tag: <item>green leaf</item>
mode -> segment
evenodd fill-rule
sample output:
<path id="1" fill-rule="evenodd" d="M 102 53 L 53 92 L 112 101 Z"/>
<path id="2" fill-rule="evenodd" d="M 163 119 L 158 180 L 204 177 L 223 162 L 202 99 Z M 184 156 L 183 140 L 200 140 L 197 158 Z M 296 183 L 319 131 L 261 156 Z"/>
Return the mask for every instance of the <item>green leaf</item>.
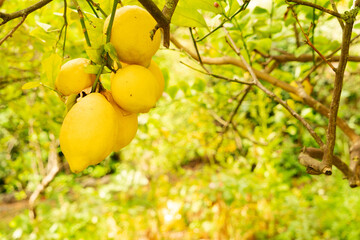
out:
<path id="1" fill-rule="evenodd" d="M 36 20 L 36 24 L 41 27 L 41 28 L 47 32 L 52 26 L 48 24 L 37 21 Z"/>
<path id="2" fill-rule="evenodd" d="M 109 55 L 112 60 L 118 62 L 119 62 L 119 61 L 115 47 L 111 44 L 113 43 L 108 42 L 110 43 L 105 44 L 104 49 Z"/>
<path id="3" fill-rule="evenodd" d="M 227 14 L 229 17 L 233 15 L 235 12 L 239 10 L 240 6 L 237 0 L 229 0 L 229 5 L 228 3 L 229 8 Z"/>
<path id="4" fill-rule="evenodd" d="M 85 72 L 91 74 L 97 74 L 101 68 L 101 66 L 97 65 L 92 65 L 90 64 L 85 67 Z"/>
<path id="5" fill-rule="evenodd" d="M 264 53 L 267 53 L 270 49 L 272 44 L 272 40 L 269 38 L 264 38 L 257 40 L 249 41 L 249 45 L 251 49 L 256 49 Z"/>
<path id="6" fill-rule="evenodd" d="M 42 73 L 45 74 L 49 84 L 51 85 L 54 83 L 61 66 L 62 60 L 62 58 L 58 55 L 53 53 L 47 58 L 42 61 Z"/>
<path id="7" fill-rule="evenodd" d="M 222 13 L 220 5 L 219 7 L 215 7 L 214 2 L 215 4 L 215 1 L 201 0 L 184 0 L 180 1 L 180 3 L 181 5 L 178 6 L 186 6 L 187 8 L 196 9 L 200 9 L 212 12 L 219 14 Z"/>
<path id="8" fill-rule="evenodd" d="M 98 47 L 90 47 L 86 46 L 85 49 L 88 56 L 92 61 L 98 64 L 101 64 L 102 62 L 102 54 L 104 50 L 104 46 L 102 45 Z"/>
<path id="9" fill-rule="evenodd" d="M 254 10 L 253 9 L 253 14 L 261 14 L 268 13 L 268 11 L 266 9 L 256 6 Z"/>
<path id="10" fill-rule="evenodd" d="M 22 90 L 25 90 L 35 88 L 40 86 L 42 85 L 38 82 L 27 82 L 29 83 L 25 83 L 22 87 Z"/>
<path id="11" fill-rule="evenodd" d="M 174 99 L 179 89 L 177 86 L 172 86 L 170 87 L 166 90 L 166 91 L 172 99 Z"/>
<path id="12" fill-rule="evenodd" d="M 104 33 L 103 35 L 103 30 L 104 20 L 99 18 L 97 18 L 91 15 L 88 15 L 91 22 L 91 24 L 90 24 L 87 22 L 86 24 L 87 30 L 90 40 L 92 47 L 97 48 L 98 48 L 105 43 L 106 37 Z"/>
<path id="13" fill-rule="evenodd" d="M 69 112 L 72 107 L 76 104 L 77 94 L 73 94 L 69 96 L 66 101 L 66 115 Z"/>
<path id="14" fill-rule="evenodd" d="M 207 29 L 207 25 L 202 14 L 201 14 L 195 9 L 187 8 L 178 6 L 175 11 L 171 22 L 176 25 L 178 26 L 187 27 L 206 27 Z"/>

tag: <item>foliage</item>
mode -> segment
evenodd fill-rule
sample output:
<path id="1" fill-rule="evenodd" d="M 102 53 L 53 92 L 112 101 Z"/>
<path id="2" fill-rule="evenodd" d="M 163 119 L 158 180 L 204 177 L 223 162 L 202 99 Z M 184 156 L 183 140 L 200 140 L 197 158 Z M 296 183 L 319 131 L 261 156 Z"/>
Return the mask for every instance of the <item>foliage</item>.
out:
<path id="1" fill-rule="evenodd" d="M 51 91 L 63 58 L 89 58 L 96 62 L 102 51 L 102 40 L 96 37 L 104 21 L 95 17 L 86 1 L 78 1 L 86 16 L 85 21 L 93 47 L 87 49 L 78 15 L 73 5 L 68 1 L 66 45 L 63 53 L 64 33 L 59 37 L 63 24 L 63 1 L 54 1 L 29 15 L 14 35 L 0 46 L 0 100 L 0 194 L 15 195 L 16 203 L 0 203 L 0 238 L 5 239 L 358 239 L 360 235 L 359 227 L 359 189 L 349 189 L 340 172 L 335 169 L 332 177 L 308 175 L 298 161 L 298 155 L 303 146 L 316 146 L 316 142 L 299 122 L 258 88 L 253 87 L 246 96 L 233 120 L 236 129 L 231 126 L 224 134 L 221 123 L 228 120 L 246 86 L 235 82 L 230 82 L 193 70 L 203 68 L 184 52 L 175 49 L 173 45 L 169 49 L 161 48 L 153 59 L 158 63 L 165 77 L 165 93 L 150 113 L 140 115 L 137 135 L 130 145 L 98 165 L 87 168 L 83 173 L 71 174 L 58 147 L 62 170 L 45 191 L 44 196 L 38 200 L 36 220 L 31 220 L 24 204 L 27 195 L 35 190 L 47 172 L 49 150 L 53 136 L 58 140 L 60 128 L 66 109 L 55 92 Z M 187 48 L 193 49 L 194 45 L 188 27 L 196 27 L 193 31 L 195 39 L 203 37 L 222 23 L 224 19 L 232 19 L 224 24 L 242 54 L 254 69 L 261 70 L 267 63 L 266 55 L 278 55 L 284 51 L 297 57 L 305 54 L 317 56 L 310 47 L 302 42 L 297 47 L 294 32 L 295 21 L 283 0 L 265 1 L 261 5 L 252 0 L 246 10 L 237 13 L 241 1 L 220 0 L 216 8 L 212 1 L 196 1 L 180 0 L 172 21 L 172 33 Z M 335 18 L 308 7 L 297 7 L 299 22 L 307 29 L 313 21 L 317 26 L 310 34 L 318 50 L 326 56 L 341 44 L 340 28 Z M 358 62 L 348 62 L 339 114 L 355 132 L 360 133 L 359 91 Z M 288 102 L 305 120 L 309 121 L 324 141 L 326 136 L 327 119 L 302 102 L 293 101 L 289 93 L 264 81 L 263 85 Z M 221 28 L 197 43 L 202 57 L 238 56 L 224 40 L 226 33 Z M 327 106 L 330 105 L 334 74 L 323 64 L 309 79 L 314 88 L 312 96 Z M 287 83 L 302 78 L 313 65 L 313 61 L 301 62 L 293 61 L 279 64 L 270 75 Z M 213 73 L 231 79 L 249 80 L 250 76 L 245 70 L 229 65 L 212 65 L 205 67 Z M 334 153 L 347 162 L 350 144 L 345 134 L 339 129 Z M 12 13 L 38 1 L 5 1 L 3 8 Z M 106 13 L 111 13 L 112 1 L 97 1 Z M 335 1 L 340 13 L 349 8 L 350 1 Z M 8 33 L 16 24 L 17 19 L 2 26 L 2 33 Z M 102 82 L 105 88 L 110 88 L 110 73 L 102 74 Z M 317 0 L 317 4 L 330 8 L 329 1 Z M 353 45 L 350 55 L 358 55 L 357 45 Z M 140 4 L 136 1 L 129 0 L 122 4 Z M 354 35 L 360 31 L 355 23 Z M 165 1 L 154 1 L 161 7 Z M 4 209 L 14 208 L 10 215 Z"/>

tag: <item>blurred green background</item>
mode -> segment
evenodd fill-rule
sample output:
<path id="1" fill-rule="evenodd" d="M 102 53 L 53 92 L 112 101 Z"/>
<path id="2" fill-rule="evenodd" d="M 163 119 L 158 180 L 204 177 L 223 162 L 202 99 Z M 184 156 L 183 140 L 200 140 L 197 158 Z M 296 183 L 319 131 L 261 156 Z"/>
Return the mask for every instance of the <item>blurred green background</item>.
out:
<path id="1" fill-rule="evenodd" d="M 22 85 L 30 81 L 41 82 L 51 88 L 62 60 L 63 34 L 59 41 L 59 32 L 63 24 L 63 1 L 55 1 L 28 16 L 24 24 L 0 48 L 0 239 L 248 239 L 360 239 L 360 189 L 350 189 L 339 170 L 335 169 L 332 176 L 309 176 L 298 162 L 297 157 L 303 146 L 316 146 L 315 142 L 297 120 L 255 87 L 248 94 L 234 118 L 235 126 L 222 135 L 219 120 L 227 121 L 245 87 L 237 83 L 231 83 L 203 74 L 188 67 L 201 68 L 197 63 L 171 45 L 169 49 L 161 48 L 153 58 L 161 68 L 166 82 L 165 92 L 155 108 L 148 113 L 139 115 L 139 127 L 136 138 L 120 152 L 114 153 L 98 165 L 90 167 L 80 174 L 72 174 L 58 146 L 59 131 L 65 112 L 65 106 L 54 92 L 44 87 L 22 90 Z M 313 53 L 302 41 L 300 47 L 296 46 L 293 30 L 294 18 L 284 18 L 288 6 L 282 1 L 252 1 L 248 8 L 225 25 L 244 55 L 259 70 L 265 60 L 253 51 L 258 50 L 268 54 L 278 54 L 277 48 L 296 55 Z M 214 1 L 194 1 L 180 0 L 178 13 L 174 17 L 172 33 L 184 46 L 194 49 L 187 26 L 196 27 L 195 37 L 204 35 L 220 23 L 224 15 L 229 17 L 240 8 L 239 1 L 219 0 L 220 8 L 212 9 Z M 341 45 L 341 30 L 336 19 L 304 7 L 299 9 L 300 21 L 307 27 L 313 21 L 318 25 L 313 34 L 316 46 L 325 55 Z M 349 63 L 339 114 L 360 134 L 359 90 L 358 63 Z M 64 60 L 87 56 L 84 39 L 78 15 L 72 4 L 68 1 L 68 26 Z M 36 202 L 36 220 L 29 217 L 28 198 L 48 172 L 49 149 L 55 142 L 62 169 Z M 300 102 L 292 101 L 288 93 L 270 85 L 264 85 L 286 100 L 290 99 L 295 110 L 314 125 L 317 133 L 324 139 L 328 120 Z M 219 30 L 198 44 L 200 53 L 208 57 L 237 56 L 224 40 L 225 33 Z M 326 66 L 322 66 L 311 77 L 315 97 L 327 106 L 330 102 L 333 75 Z M 301 77 L 303 72 L 312 67 L 313 62 L 290 62 L 278 66 L 271 75 L 289 83 Z M 232 78 L 247 79 L 247 73 L 233 66 L 224 65 L 207 67 L 214 73 Z M 349 158 L 349 142 L 342 132 L 338 131 L 335 153 L 345 161 Z M 30 6 L 38 1 L 5 1 L 0 11 L 12 12 Z M 87 17 L 86 23 L 97 22 L 85 0 L 78 0 Z M 18 18 L 1 27 L 1 37 L 9 32 L 17 23 Z M 98 1 L 105 12 L 110 13 L 111 1 Z M 335 1 L 341 11 L 349 7 L 350 1 Z M 109 88 L 109 74 L 103 74 L 102 80 L 105 87 Z M 356 56 L 359 52 L 356 43 L 350 53 Z M 328 1 L 318 0 L 317 4 L 329 7 Z M 191 8 L 192 4 L 204 4 L 202 9 Z M 135 1 L 123 1 L 124 4 L 139 4 Z M 354 32 L 360 32 L 356 24 Z M 156 1 L 162 7 L 163 1 Z"/>

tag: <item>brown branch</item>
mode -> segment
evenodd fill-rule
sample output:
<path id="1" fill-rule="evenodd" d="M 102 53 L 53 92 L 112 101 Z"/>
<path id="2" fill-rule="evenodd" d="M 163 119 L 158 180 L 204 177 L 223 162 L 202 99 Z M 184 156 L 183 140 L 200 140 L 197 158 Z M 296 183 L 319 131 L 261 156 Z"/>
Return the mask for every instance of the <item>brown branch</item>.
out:
<path id="1" fill-rule="evenodd" d="M 279 62 L 280 63 L 293 62 L 291 61 L 302 62 L 309 62 L 313 61 L 312 56 L 313 55 L 307 54 L 303 54 L 299 56 L 296 56 L 292 54 L 276 55 L 264 55 L 262 54 L 263 57 L 270 58 Z M 328 62 L 337 62 L 340 60 L 340 56 L 328 56 L 324 57 L 326 58 Z M 356 62 L 360 62 L 360 56 L 349 56 L 348 59 L 348 61 Z M 322 61 L 322 60 L 320 56 L 315 57 L 315 61 Z"/>
<path id="2" fill-rule="evenodd" d="M 310 2 L 299 0 L 285 0 L 288 2 L 293 2 L 299 5 L 302 5 L 314 8 L 327 13 L 341 19 L 343 17 L 339 13 L 323 7 L 319 5 Z"/>
<path id="3" fill-rule="evenodd" d="M 323 167 L 329 171 L 331 171 L 332 160 L 332 156 L 334 149 L 336 137 L 336 123 L 338 111 L 340 103 L 340 100 L 343 83 L 344 75 L 348 57 L 350 45 L 352 30 L 357 11 L 350 10 L 355 15 L 354 17 L 350 16 L 349 20 L 346 21 L 345 27 L 343 31 L 342 40 L 341 54 L 339 63 L 338 68 L 336 72 L 333 91 L 331 105 L 330 103 L 329 121 L 327 131 L 327 142 L 326 147 L 324 151 L 324 157 L 322 162 L 324 166 Z"/>
<path id="4" fill-rule="evenodd" d="M 0 46 L 10 37 L 11 37 L 14 32 L 22 25 L 25 20 L 27 16 L 28 15 L 24 15 L 21 21 L 7 34 L 4 38 L 0 40 Z"/>
<path id="5" fill-rule="evenodd" d="M 29 207 L 30 211 L 29 213 L 31 218 L 34 219 L 36 218 L 36 211 L 35 202 L 36 200 L 39 196 L 53 180 L 59 171 L 60 169 L 58 162 L 57 148 L 58 144 L 54 136 L 51 133 L 50 137 L 52 138 L 50 145 L 48 160 L 48 173 L 43 179 L 39 185 L 37 186 L 35 190 L 31 195 L 29 199 Z"/>
<path id="6" fill-rule="evenodd" d="M 299 90 L 291 85 L 276 78 L 272 76 L 267 73 L 254 69 L 252 70 L 258 78 L 267 82 L 268 82 L 274 86 L 279 87 L 288 92 L 296 95 L 303 98 L 304 102 L 322 115 L 328 118 L 329 116 L 329 109 L 321 103 L 316 100 L 310 96 L 306 94 L 300 94 Z M 202 57 L 203 64 L 214 65 L 225 65 L 229 64 L 246 70 L 246 66 L 242 62 L 241 60 L 228 56 L 224 56 L 215 58 L 207 57 Z M 350 139 L 353 142 L 360 138 L 352 128 L 342 119 L 338 117 L 337 120 L 337 124 L 339 127 Z M 188 54 L 194 59 L 198 61 L 197 54 L 190 50 L 185 47 L 180 43 L 171 35 L 170 36 L 171 42 L 179 49 L 184 51 Z"/>
<path id="7" fill-rule="evenodd" d="M 239 109 L 241 105 L 245 99 L 247 95 L 251 89 L 251 85 L 249 85 L 245 87 L 244 92 L 241 96 L 239 96 L 238 102 L 236 106 L 230 114 L 229 120 L 223 125 L 222 134 L 224 134 L 228 129 L 229 125 L 233 123 L 233 120 Z"/>
<path id="8" fill-rule="evenodd" d="M 306 42 L 323 60 L 325 62 L 331 67 L 334 72 L 338 71 L 336 69 L 326 58 L 312 43 L 308 36 L 303 29 L 298 19 L 297 15 L 294 10 L 295 9 L 291 9 L 292 12 L 294 17 L 296 20 L 303 34 L 306 39 L 305 43 Z"/>
<path id="9" fill-rule="evenodd" d="M 334 0 L 330 0 L 333 10 L 338 13 L 338 11 L 335 3 Z M 344 23 L 341 18 L 337 18 L 340 25 L 343 30 L 345 26 Z"/>
<path id="10" fill-rule="evenodd" d="M 163 30 L 163 45 L 167 48 L 169 47 L 170 41 L 170 24 L 172 16 L 176 8 L 177 4 L 179 0 L 167 0 L 164 6 L 162 11 L 160 11 L 160 10 L 152 0 L 139 0 L 139 1 L 153 17 L 157 22 L 157 25 L 152 32 L 153 36 L 158 29 L 158 28 L 162 28 Z"/>
<path id="11" fill-rule="evenodd" d="M 343 173 L 346 178 L 350 179 L 351 177 L 351 172 L 348 165 L 345 163 L 338 157 L 334 155 L 333 156 L 333 160 L 334 166 L 335 166 Z M 308 147 L 310 148 L 304 148 L 304 153 L 309 155 L 311 157 L 320 160 L 323 158 L 324 152 L 323 150 L 316 148 Z M 320 162 L 316 160 L 317 162 L 322 163 Z M 319 167 L 321 165 L 320 163 Z M 320 168 L 319 171 L 321 171 Z"/>
<path id="12" fill-rule="evenodd" d="M 234 78 L 230 78 L 220 75 L 215 74 L 208 72 L 202 71 L 187 64 L 181 61 L 180 62 L 180 63 L 195 71 L 199 72 L 206 75 L 214 77 L 220 79 L 230 82 L 240 83 L 242 84 L 249 85 L 253 85 L 253 83 L 251 82 L 242 81 Z"/>
<path id="13" fill-rule="evenodd" d="M 264 86 L 261 83 L 258 79 L 252 68 L 241 54 L 235 43 L 231 37 L 228 31 L 224 28 L 226 35 L 229 40 L 232 47 L 240 58 L 242 62 L 246 67 L 246 69 L 250 74 L 251 75 L 256 86 L 259 88 L 266 94 L 271 98 L 280 104 L 293 116 L 303 124 L 303 125 L 308 131 L 314 139 L 319 145 L 322 149 L 324 146 L 324 144 L 321 139 L 307 121 L 303 118 L 290 107 L 285 101 L 280 98 L 275 94 Z"/>
<path id="14" fill-rule="evenodd" d="M 352 174 L 352 176 L 350 179 L 350 187 L 353 187 L 360 186 L 360 140 L 356 141 L 358 142 L 353 143 L 353 144 L 350 149 L 350 160 L 349 167 Z"/>
<path id="15" fill-rule="evenodd" d="M 9 21 L 16 18 L 23 17 L 33 12 L 38 9 L 42 8 L 43 7 L 52 1 L 54 0 L 42 0 L 29 7 L 19 11 L 11 13 L 6 13 L 0 12 L 0 18 L 4 20 L 0 23 L 0 26 L 3 25 Z"/>

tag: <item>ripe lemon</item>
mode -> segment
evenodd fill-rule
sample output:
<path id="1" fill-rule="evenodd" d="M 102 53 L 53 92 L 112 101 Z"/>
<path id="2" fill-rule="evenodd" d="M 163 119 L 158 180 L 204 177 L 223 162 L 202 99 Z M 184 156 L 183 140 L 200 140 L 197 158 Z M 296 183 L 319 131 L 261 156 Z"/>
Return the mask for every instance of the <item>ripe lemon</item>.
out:
<path id="1" fill-rule="evenodd" d="M 90 165 L 94 165 L 97 164 L 106 158 L 111 152 L 114 146 L 115 140 L 115 135 L 114 130 L 117 127 L 115 111 L 110 103 L 106 99 L 104 96 L 98 93 L 91 93 L 83 98 L 73 106 L 64 119 L 60 132 L 60 146 L 70 166 L 71 171 L 76 173 L 82 171 Z"/>
<path id="2" fill-rule="evenodd" d="M 149 67 L 147 67 L 152 73 L 155 77 L 159 85 L 159 90 L 157 96 L 157 100 L 161 97 L 164 90 L 165 85 L 165 81 L 161 70 L 157 64 L 154 60 L 151 60 Z M 122 62 L 122 68 L 123 68 L 129 64 Z M 115 73 L 111 72 L 110 78 L 112 79 L 114 77 Z M 116 63 L 114 63 L 114 69 L 118 70 L 118 67 Z"/>
<path id="3" fill-rule="evenodd" d="M 159 91 L 159 84 L 154 75 L 146 68 L 139 65 L 127 65 L 116 72 L 111 80 L 111 91 L 115 102 L 123 109 L 129 112 L 136 113 L 143 113 L 148 112 L 151 108 L 155 106 L 157 98 Z"/>
<path id="4" fill-rule="evenodd" d="M 68 96 L 72 94 L 77 94 L 86 88 L 91 87 L 94 82 L 96 78 L 96 75 L 87 73 L 85 71 L 85 67 L 90 64 L 90 61 L 84 58 L 76 58 L 78 59 L 73 59 L 67 62 L 62 66 L 58 75 L 55 82 L 55 88 L 64 95 Z"/>
<path id="5" fill-rule="evenodd" d="M 152 57 L 159 48 L 161 40 L 161 34 L 158 29 L 151 40 L 150 33 L 157 24 L 154 18 L 145 10 L 137 6 L 124 6 L 124 7 L 117 9 L 112 28 L 110 41 L 116 49 L 119 60 L 131 64 L 138 64 L 147 67 L 150 63 Z M 110 19 L 110 15 L 105 22 L 103 31 L 106 33 L 107 27 Z"/>
<path id="6" fill-rule="evenodd" d="M 151 60 L 151 62 L 148 68 L 153 74 L 158 82 L 159 84 L 159 90 L 157 95 L 157 99 L 159 99 L 161 97 L 164 90 L 165 83 L 163 75 L 159 67 L 154 60 Z"/>
<path id="7" fill-rule="evenodd" d="M 307 78 L 306 80 L 302 82 L 302 86 L 303 86 L 305 92 L 309 95 L 312 93 L 313 87 Z M 290 93 L 291 98 L 292 98 L 296 101 L 304 102 L 303 101 L 301 98 L 296 95 L 292 93 Z M 289 84 L 292 86 L 296 88 L 298 87 L 298 84 L 294 81 L 293 81 Z"/>
<path id="8" fill-rule="evenodd" d="M 102 93 L 111 104 L 113 107 L 116 113 L 117 127 L 115 132 L 116 136 L 113 151 L 118 151 L 122 148 L 126 146 L 132 141 L 136 134 L 138 127 L 138 121 L 137 114 L 135 113 L 131 113 L 127 112 L 119 107 L 115 102 L 110 91 L 106 91 Z"/>

